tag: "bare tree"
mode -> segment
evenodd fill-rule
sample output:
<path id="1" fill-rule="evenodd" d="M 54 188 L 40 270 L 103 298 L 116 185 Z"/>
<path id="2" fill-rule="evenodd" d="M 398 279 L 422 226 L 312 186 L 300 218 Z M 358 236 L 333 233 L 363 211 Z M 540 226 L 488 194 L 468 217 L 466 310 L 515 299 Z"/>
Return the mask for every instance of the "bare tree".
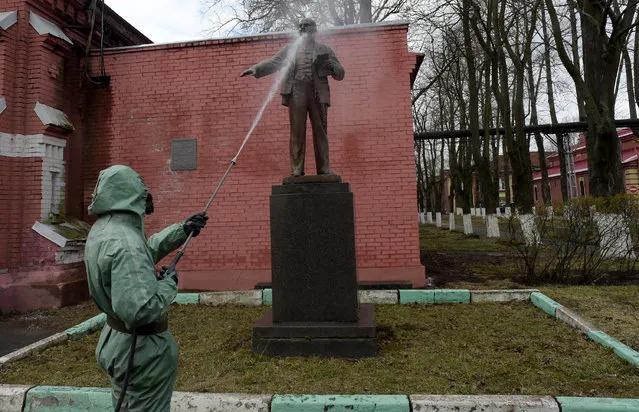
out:
<path id="1" fill-rule="evenodd" d="M 212 32 L 268 32 L 288 30 L 295 26 L 302 17 L 313 17 L 320 26 L 337 26 L 384 21 L 394 16 L 404 17 L 411 8 L 410 0 L 294 0 L 290 1 L 274 0 L 242 0 L 238 2 L 230 0 L 202 0 L 205 8 L 205 13 L 211 16 Z"/>
<path id="2" fill-rule="evenodd" d="M 524 131 L 525 120 L 524 109 L 525 71 L 525 55 L 523 51 L 528 47 L 533 38 L 536 12 L 540 1 L 533 2 L 530 26 L 522 31 L 517 13 L 510 16 L 510 21 L 506 21 L 506 1 L 488 0 L 486 13 L 487 19 L 481 19 L 481 9 L 475 4 L 472 19 L 474 23 L 472 26 L 477 39 L 490 59 L 492 67 L 492 75 L 491 88 L 497 101 L 503 126 L 505 130 L 504 139 L 510 162 L 515 190 L 514 197 L 515 203 L 522 213 L 531 213 L 534 203 L 532 193 L 532 178 L 529 147 L 529 141 Z M 507 59 L 507 53 L 514 68 L 514 93 L 511 92 L 511 81 Z M 514 36 L 516 41 L 513 45 L 507 28 L 514 28 L 516 32 Z M 527 7 L 527 2 L 523 1 L 518 8 Z M 511 106 L 510 97 L 512 93 L 513 99 Z"/>
<path id="3" fill-rule="evenodd" d="M 497 207 L 498 197 L 498 177 L 493 174 L 494 170 L 491 163 L 490 152 L 490 135 L 479 136 L 480 88 L 484 85 L 481 79 L 481 73 L 486 73 L 490 76 L 490 63 L 485 61 L 485 70 L 478 70 L 476 62 L 476 54 L 482 55 L 476 52 L 474 39 L 471 32 L 471 11 L 473 7 L 473 0 L 463 0 L 461 13 L 462 19 L 463 33 L 464 55 L 468 72 L 468 90 L 469 98 L 468 111 L 469 127 L 471 131 L 471 148 L 482 194 L 482 198 L 487 214 L 494 215 Z M 484 98 L 481 104 L 490 106 L 490 98 L 488 104 Z M 487 120 L 485 115 L 483 119 L 484 126 Z M 484 115 L 488 113 L 484 106 Z M 479 79 L 476 73 L 480 74 Z"/>
<path id="4" fill-rule="evenodd" d="M 543 71 L 544 61 L 542 57 L 537 77 L 534 72 L 535 68 L 535 62 L 532 55 L 531 43 L 527 43 L 524 51 L 528 90 L 528 97 L 530 109 L 530 124 L 535 125 L 539 124 L 537 108 L 539 91 L 539 87 L 541 83 L 541 78 Z M 539 165 L 541 173 L 541 178 L 542 200 L 545 205 L 550 205 L 551 201 L 551 191 L 548 173 L 548 169 L 544 144 L 543 138 L 540 132 L 535 132 L 534 136 L 539 158 Z M 530 16 L 523 14 L 523 19 L 526 26 L 530 28 L 529 20 Z"/>
<path id="5" fill-rule="evenodd" d="M 621 55 L 629 33 L 633 26 L 638 0 L 629 0 L 622 11 L 618 12 L 610 5 L 617 0 L 602 2 L 595 0 L 582 0 L 579 4 L 581 15 L 582 43 L 584 68 L 583 76 L 569 56 L 564 46 L 557 10 L 552 0 L 545 0 L 547 9 L 552 25 L 557 50 L 564 66 L 583 95 L 587 117 L 588 127 L 586 138 L 588 157 L 590 193 L 598 197 L 606 197 L 623 192 L 620 153 L 620 144 L 615 125 L 615 89 L 616 75 L 620 65 Z"/>
<path id="6" fill-rule="evenodd" d="M 544 45 L 544 63 L 546 74 L 546 88 L 550 118 L 552 124 L 558 124 L 557 112 L 555 104 L 553 78 L 551 58 L 551 43 L 547 25 L 545 7 L 541 8 L 542 33 Z M 560 180 L 562 199 L 564 202 L 568 200 L 568 194 L 566 158 L 566 150 L 564 146 L 564 139 L 562 134 L 556 134 L 555 138 L 560 166 Z M 583 102 L 578 110 L 582 111 Z"/>

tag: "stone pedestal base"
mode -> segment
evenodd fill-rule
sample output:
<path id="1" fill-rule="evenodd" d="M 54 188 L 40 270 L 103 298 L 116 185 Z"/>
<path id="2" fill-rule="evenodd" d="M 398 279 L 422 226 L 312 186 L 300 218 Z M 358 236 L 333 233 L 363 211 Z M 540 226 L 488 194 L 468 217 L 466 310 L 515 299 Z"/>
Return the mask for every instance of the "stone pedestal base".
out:
<path id="1" fill-rule="evenodd" d="M 359 308 L 355 241 L 353 195 L 347 183 L 341 183 L 337 175 L 286 178 L 284 185 L 274 186 L 270 200 L 272 276 L 272 293 L 273 309 L 253 326 L 253 353 L 274 356 L 316 356 L 354 358 L 376 356 L 376 330 L 373 306 Z"/>
<path id="2" fill-rule="evenodd" d="M 298 322 L 317 321 L 356 322 L 358 310 L 353 198 L 348 183 L 322 182 L 291 184 L 274 186 L 270 201 L 272 274 L 273 292 L 273 321 L 278 322 Z"/>
<path id="3" fill-rule="evenodd" d="M 314 356 L 327 357 L 352 358 L 376 357 L 376 325 L 373 304 L 362 304 L 360 308 L 360 319 L 356 322 L 273 322 L 271 310 L 253 325 L 253 353 L 258 354 L 279 357 Z"/>

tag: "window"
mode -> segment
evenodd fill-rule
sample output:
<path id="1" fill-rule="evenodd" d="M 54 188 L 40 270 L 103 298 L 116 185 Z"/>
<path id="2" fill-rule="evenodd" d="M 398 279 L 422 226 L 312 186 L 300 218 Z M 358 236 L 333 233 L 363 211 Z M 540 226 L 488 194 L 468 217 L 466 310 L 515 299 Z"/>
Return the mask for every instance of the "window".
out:
<path id="1" fill-rule="evenodd" d="M 538 188 L 536 184 L 534 187 L 534 199 L 536 203 L 538 200 Z"/>
<path id="2" fill-rule="evenodd" d="M 579 180 L 580 191 L 580 195 L 581 197 L 585 197 L 586 195 L 585 190 L 585 186 L 583 178 Z"/>

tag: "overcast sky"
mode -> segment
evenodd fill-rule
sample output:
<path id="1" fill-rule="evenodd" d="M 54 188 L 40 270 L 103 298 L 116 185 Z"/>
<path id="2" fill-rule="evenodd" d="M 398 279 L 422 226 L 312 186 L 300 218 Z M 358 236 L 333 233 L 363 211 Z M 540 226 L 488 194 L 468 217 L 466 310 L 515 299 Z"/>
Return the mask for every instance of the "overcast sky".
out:
<path id="1" fill-rule="evenodd" d="M 203 16 L 200 0 L 106 0 L 106 4 L 155 43 L 162 43 L 201 39 L 211 37 L 205 32 L 209 27 L 208 18 Z"/>
<path id="2" fill-rule="evenodd" d="M 206 31 L 211 27 L 209 18 L 204 15 L 201 0 L 106 0 L 106 4 L 127 21 L 156 43 L 166 43 L 215 37 Z M 577 121 L 577 111 L 573 104 L 566 104 L 565 107 L 558 107 L 559 115 L 559 121 Z M 627 101 L 625 89 L 621 90 L 617 104 L 618 118 L 628 117 Z M 540 107 L 541 122 L 548 121 L 546 112 Z M 570 101 L 575 99 L 566 99 Z"/>

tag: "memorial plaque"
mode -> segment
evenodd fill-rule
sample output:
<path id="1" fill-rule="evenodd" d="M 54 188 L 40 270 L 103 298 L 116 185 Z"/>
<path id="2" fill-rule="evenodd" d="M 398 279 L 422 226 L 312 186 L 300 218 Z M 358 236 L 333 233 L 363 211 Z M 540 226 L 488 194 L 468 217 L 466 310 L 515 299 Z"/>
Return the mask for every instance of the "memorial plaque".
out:
<path id="1" fill-rule="evenodd" d="M 171 162 L 171 170 L 176 171 L 195 170 L 197 167 L 197 139 L 175 139 L 172 141 Z"/>

